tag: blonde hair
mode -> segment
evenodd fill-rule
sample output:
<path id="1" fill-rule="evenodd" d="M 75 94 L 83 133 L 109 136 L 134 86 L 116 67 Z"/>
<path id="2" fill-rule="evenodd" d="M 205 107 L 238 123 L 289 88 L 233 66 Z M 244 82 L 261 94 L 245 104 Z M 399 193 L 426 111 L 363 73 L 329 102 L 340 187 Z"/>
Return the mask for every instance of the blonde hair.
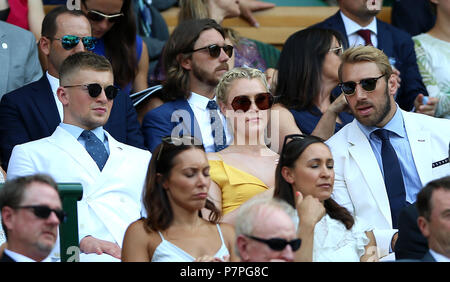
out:
<path id="1" fill-rule="evenodd" d="M 339 80 L 342 81 L 342 70 L 344 64 L 351 64 L 361 62 L 371 62 L 375 63 L 382 74 L 386 74 L 385 75 L 386 82 L 393 72 L 391 65 L 387 56 L 384 52 L 379 49 L 372 46 L 359 46 L 347 49 L 341 56 L 341 60 L 342 62 L 338 69 Z"/>
<path id="2" fill-rule="evenodd" d="M 178 17 L 178 23 L 180 23 L 186 20 L 195 19 L 200 19 L 209 18 L 209 15 L 206 1 L 204 0 L 179 0 L 179 8 L 180 6 Z"/>
<path id="3" fill-rule="evenodd" d="M 228 90 L 230 86 L 235 80 L 240 79 L 259 79 L 265 88 L 267 92 L 271 92 L 270 91 L 265 75 L 261 71 L 257 69 L 241 67 L 237 67 L 230 70 L 223 75 L 215 89 L 215 93 L 217 100 L 225 104 L 227 100 Z"/>

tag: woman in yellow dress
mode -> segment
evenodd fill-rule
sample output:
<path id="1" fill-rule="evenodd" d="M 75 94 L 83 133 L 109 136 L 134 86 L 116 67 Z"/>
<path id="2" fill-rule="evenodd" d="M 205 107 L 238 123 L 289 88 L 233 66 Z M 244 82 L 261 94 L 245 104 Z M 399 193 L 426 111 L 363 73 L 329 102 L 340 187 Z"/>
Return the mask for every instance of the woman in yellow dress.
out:
<path id="1" fill-rule="evenodd" d="M 223 76 L 215 90 L 221 111 L 227 119 L 228 128 L 232 128 L 234 138 L 231 144 L 220 152 L 208 154 L 212 182 L 209 192 L 209 197 L 223 213 L 222 221 L 233 224 L 239 208 L 242 204 L 254 196 L 259 194 L 271 196 L 275 181 L 274 176 L 279 155 L 266 146 L 265 134 L 271 107 L 273 103 L 273 97 L 270 93 L 265 76 L 261 71 L 249 68 L 236 68 L 229 71 Z"/>

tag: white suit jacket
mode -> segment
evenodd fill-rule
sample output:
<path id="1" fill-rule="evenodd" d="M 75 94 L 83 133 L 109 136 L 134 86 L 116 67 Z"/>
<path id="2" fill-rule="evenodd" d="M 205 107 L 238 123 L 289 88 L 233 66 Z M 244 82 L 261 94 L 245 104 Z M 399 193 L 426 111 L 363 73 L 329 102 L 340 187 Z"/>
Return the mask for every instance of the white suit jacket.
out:
<path id="1" fill-rule="evenodd" d="M 355 120 L 344 127 L 326 142 L 330 148 L 334 159 L 335 179 L 334 189 L 332 197 L 341 205 L 348 209 L 352 214 L 362 218 L 374 227 L 373 231 L 376 239 L 379 255 L 384 256 L 389 254 L 389 249 L 392 237 L 397 230 L 392 228 L 392 222 L 388 198 L 382 173 L 368 140 L 357 124 Z M 450 120 L 434 118 L 424 115 L 402 111 L 403 118 L 415 165 L 423 188 L 429 181 L 450 175 L 449 153 L 450 133 Z"/>
<path id="2" fill-rule="evenodd" d="M 51 175 L 57 183 L 66 182 L 82 183 L 83 189 L 82 200 L 78 202 L 78 213 L 79 235 L 80 240 L 89 234 L 96 238 L 117 243 L 121 248 L 126 229 L 129 224 L 141 217 L 141 208 L 143 207 L 141 199 L 148 166 L 151 156 L 150 152 L 118 142 L 105 131 L 109 142 L 110 154 L 105 166 L 101 172 L 86 150 L 69 132 L 58 126 L 54 133 L 49 137 L 15 146 L 10 159 L 7 175 L 7 179 L 38 173 L 46 173 Z"/>

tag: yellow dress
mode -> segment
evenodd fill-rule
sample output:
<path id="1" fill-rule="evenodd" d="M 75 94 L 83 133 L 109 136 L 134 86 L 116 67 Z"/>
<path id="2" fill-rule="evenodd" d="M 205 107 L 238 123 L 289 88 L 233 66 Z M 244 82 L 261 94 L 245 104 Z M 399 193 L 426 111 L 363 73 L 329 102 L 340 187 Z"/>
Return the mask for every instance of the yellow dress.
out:
<path id="1" fill-rule="evenodd" d="M 269 188 L 266 184 L 256 177 L 248 173 L 227 164 L 221 160 L 209 160 L 210 170 L 210 177 L 220 188 L 222 192 L 222 213 L 226 214 L 234 210 L 252 197 L 269 189 Z"/>

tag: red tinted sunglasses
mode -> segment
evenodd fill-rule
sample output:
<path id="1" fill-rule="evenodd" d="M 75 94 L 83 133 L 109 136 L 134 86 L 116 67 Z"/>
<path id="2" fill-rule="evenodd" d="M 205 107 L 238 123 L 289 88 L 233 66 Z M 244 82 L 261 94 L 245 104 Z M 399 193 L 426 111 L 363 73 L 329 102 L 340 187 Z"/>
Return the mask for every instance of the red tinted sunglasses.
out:
<path id="1" fill-rule="evenodd" d="M 269 93 L 260 93 L 254 96 L 254 103 L 255 103 L 259 110 L 266 110 L 272 107 L 274 100 L 273 96 Z M 234 111 L 243 110 L 241 111 L 246 112 L 250 109 L 252 102 L 252 100 L 248 97 L 250 96 L 243 95 L 239 96 L 236 96 L 233 100 L 231 104 L 232 107 Z"/>

